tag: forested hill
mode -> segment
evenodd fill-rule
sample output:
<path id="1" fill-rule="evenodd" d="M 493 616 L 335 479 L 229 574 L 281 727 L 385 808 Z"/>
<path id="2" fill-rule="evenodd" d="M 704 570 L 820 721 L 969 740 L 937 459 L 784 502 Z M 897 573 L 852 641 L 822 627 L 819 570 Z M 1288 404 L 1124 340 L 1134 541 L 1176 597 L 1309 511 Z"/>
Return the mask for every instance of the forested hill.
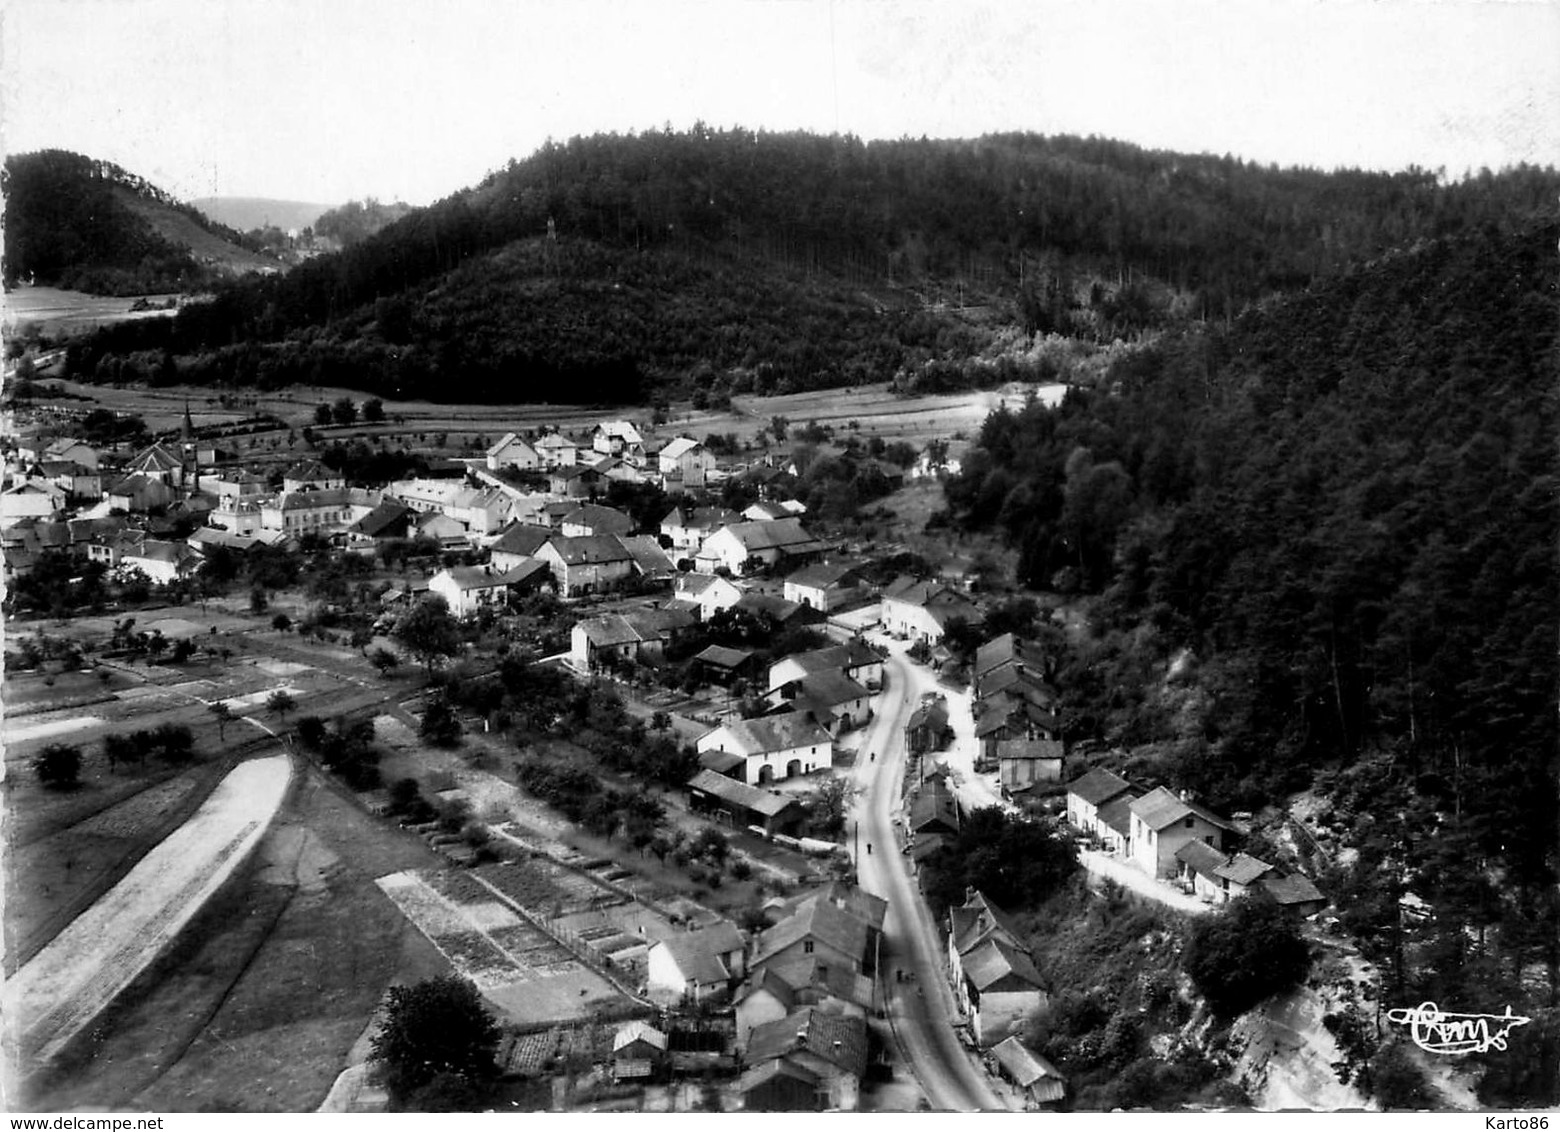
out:
<path id="1" fill-rule="evenodd" d="M 226 274 L 278 267 L 245 245 L 242 235 L 217 223 L 143 179 L 111 163 L 58 149 L 6 157 L 2 183 L 5 201 L 3 277 L 7 289 L 25 281 L 103 294 L 142 294 L 198 289 Z"/>
<path id="2" fill-rule="evenodd" d="M 282 278 L 238 286 L 169 324 L 117 329 L 80 357 L 78 371 L 90 376 L 104 351 L 171 350 L 196 380 L 281 384 L 323 371 L 363 389 L 438 397 L 515 396 L 606 400 L 627 389 L 686 382 L 691 358 L 749 389 L 784 391 L 962 364 L 975 354 L 999 352 L 1003 333 L 1050 333 L 1105 341 L 1237 312 L 1254 300 L 1297 288 L 1417 240 L 1533 216 L 1560 188 L 1555 172 L 1525 168 L 1444 185 L 1432 174 L 1323 173 L 1158 152 L 1098 139 L 1004 135 L 969 141 L 862 142 L 853 138 L 698 129 L 553 143 L 446 200 L 414 212 L 339 254 L 311 260 Z M 769 305 L 729 316 L 729 296 L 741 293 Z M 796 311 L 809 311 L 807 340 L 782 331 Z M 783 328 L 749 333 L 747 319 L 755 314 Z M 463 345 L 476 338 L 489 344 L 478 358 Z M 547 328 L 574 328 L 562 341 Z"/>
<path id="3" fill-rule="evenodd" d="M 1411 1001 L 1511 1002 L 1516 1011 L 1560 1004 L 1560 925 L 1556 907 L 1560 597 L 1556 387 L 1560 225 L 1507 234 L 1482 229 L 1398 255 L 1242 317 L 1229 329 L 1182 335 L 1125 361 L 1112 371 L 1113 392 L 1074 393 L 1053 413 L 1037 407 L 993 416 L 947 497 L 957 525 L 1002 528 L 1020 547 L 1027 581 L 1098 593 L 1094 611 L 1110 633 L 1062 682 L 1073 690 L 1081 731 L 1137 748 L 1144 768 L 1227 808 L 1256 811 L 1311 786 L 1324 798 L 1323 818 L 1359 856 L 1328 876 L 1333 899 Z M 1406 944 L 1397 899 L 1410 890 L 1436 911 Z M 1560 1029 L 1550 1026 L 1551 1073 Z"/>

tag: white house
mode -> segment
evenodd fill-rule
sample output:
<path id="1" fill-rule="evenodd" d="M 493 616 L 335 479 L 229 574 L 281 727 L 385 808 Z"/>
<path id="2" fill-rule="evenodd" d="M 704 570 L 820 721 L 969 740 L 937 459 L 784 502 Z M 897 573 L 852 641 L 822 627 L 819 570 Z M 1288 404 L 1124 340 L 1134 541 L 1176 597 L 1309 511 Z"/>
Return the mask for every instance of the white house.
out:
<path id="1" fill-rule="evenodd" d="M 949 909 L 947 962 L 951 984 L 961 1009 L 969 1019 L 972 1034 L 978 1047 L 987 1048 L 1009 1036 L 1034 1012 L 1048 1005 L 1049 998 L 1042 978 L 1011 919 L 980 892 L 969 889 L 963 906 Z"/>
<path id="2" fill-rule="evenodd" d="M 667 515 L 660 524 L 660 533 L 670 539 L 673 550 L 684 556 L 691 556 L 709 536 L 728 524 L 741 521 L 738 513 L 724 508 L 682 508 L 678 507 Z"/>
<path id="3" fill-rule="evenodd" d="M 1131 783 L 1108 769 L 1097 767 L 1070 783 L 1067 794 L 1067 820 L 1073 827 L 1087 834 L 1099 835 L 1098 825 L 1100 808 L 1116 798 L 1133 792 Z"/>
<path id="4" fill-rule="evenodd" d="M 871 692 L 882 687 L 884 660 L 870 645 L 858 638 L 853 638 L 846 643 L 792 655 L 776 661 L 770 666 L 768 688 L 772 689 L 815 673 L 830 671 L 840 672 L 863 685 Z"/>
<path id="5" fill-rule="evenodd" d="M 941 641 L 947 626 L 953 620 L 973 620 L 976 615 L 975 605 L 961 593 L 937 582 L 918 581 L 908 577 L 902 577 L 882 592 L 881 620 L 886 630 L 900 637 L 918 640 L 928 645 L 936 645 Z"/>
<path id="6" fill-rule="evenodd" d="M 48 482 L 30 481 L 10 488 L 0 494 L 0 525 L 9 526 L 28 518 L 48 518 L 64 508 L 66 501 L 65 491 Z"/>
<path id="7" fill-rule="evenodd" d="M 287 493 L 314 490 L 328 490 L 341 489 L 347 487 L 345 478 L 341 473 L 330 469 L 317 460 L 309 459 L 298 462 L 287 469 L 283 474 L 282 490 Z"/>
<path id="8" fill-rule="evenodd" d="M 744 975 L 745 942 L 735 924 L 723 920 L 704 928 L 673 934 L 651 944 L 648 954 L 648 994 L 655 1000 L 671 1004 L 687 1001 L 700 1002 L 725 996 L 732 981 Z"/>
<path id="9" fill-rule="evenodd" d="M 454 616 L 463 618 L 474 614 L 484 607 L 501 607 L 512 589 L 520 581 L 519 573 L 525 570 L 523 566 L 511 571 L 495 571 L 490 567 L 470 566 L 445 568 L 429 579 L 428 590 L 443 597 L 450 611 Z"/>
<path id="10" fill-rule="evenodd" d="M 697 605 L 700 619 L 707 622 L 717 611 L 735 606 L 743 596 L 742 590 L 729 580 L 718 576 L 690 573 L 679 573 L 674 582 L 674 598 Z"/>
<path id="11" fill-rule="evenodd" d="M 816 539 L 803 528 L 798 518 L 766 521 L 748 521 L 727 525 L 705 539 L 694 559 L 696 567 L 701 573 L 712 573 L 723 567 L 735 576 L 746 572 L 750 561 L 756 561 L 766 566 L 772 566 L 783 559 L 803 556 L 827 550 L 827 544 Z"/>
<path id="12" fill-rule="evenodd" d="M 119 558 L 119 567 L 137 570 L 154 583 L 165 585 L 191 575 L 199 568 L 202 556 L 186 543 L 146 539 L 134 550 L 126 550 Z"/>
<path id="13" fill-rule="evenodd" d="M 782 715 L 738 721 L 721 725 L 697 739 L 696 746 L 697 753 L 718 750 L 742 756 L 744 761 L 738 780 L 750 785 L 766 784 L 772 781 L 809 773 L 832 766 L 833 748 L 830 734 L 800 712 Z"/>
<path id="14" fill-rule="evenodd" d="M 1225 835 L 1234 829 L 1229 823 L 1206 809 L 1161 786 L 1132 802 L 1129 807 L 1131 814 L 1130 850 L 1132 862 L 1150 876 L 1163 878 L 1174 877 L 1180 869 L 1176 854 L 1188 842 L 1201 841 L 1223 852 Z"/>
<path id="15" fill-rule="evenodd" d="M 549 469 L 572 466 L 578 462 L 578 446 L 574 441 L 560 433 L 549 433 L 536 442 L 534 446 L 540 461 L 541 467 Z"/>
<path id="16" fill-rule="evenodd" d="M 522 470 L 532 470 L 541 467 L 541 457 L 534 446 L 514 432 L 509 432 L 486 450 L 485 459 L 487 468 L 492 471 L 513 467 Z"/>
<path id="17" fill-rule="evenodd" d="M 685 487 L 703 486 L 709 474 L 716 466 L 716 459 L 702 442 L 688 437 L 676 437 L 665 445 L 658 454 L 658 469 L 663 476 L 680 478 Z"/>
<path id="18" fill-rule="evenodd" d="M 592 448 L 597 452 L 621 458 L 627 463 L 637 467 L 643 466 L 645 459 L 644 441 L 642 436 L 631 422 L 624 420 L 603 422 L 597 425 L 592 434 Z"/>
<path id="19" fill-rule="evenodd" d="M 786 599 L 826 613 L 837 609 L 855 599 L 860 590 L 853 584 L 859 565 L 852 563 L 816 563 L 785 577 L 782 596 Z"/>

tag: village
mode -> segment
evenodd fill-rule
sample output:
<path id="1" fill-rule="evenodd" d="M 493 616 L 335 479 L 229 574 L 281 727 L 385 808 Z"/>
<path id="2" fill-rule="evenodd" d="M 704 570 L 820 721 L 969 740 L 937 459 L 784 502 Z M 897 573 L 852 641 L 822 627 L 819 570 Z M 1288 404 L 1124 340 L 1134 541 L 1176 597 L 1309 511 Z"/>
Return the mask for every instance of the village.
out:
<path id="1" fill-rule="evenodd" d="M 186 412 L 180 427 L 136 444 L 86 442 L 63 419 L 13 430 L 0 513 L 8 609 L 5 734 L 8 807 L 24 826 L 11 864 L 144 797 L 118 766 L 165 760 L 166 801 L 135 828 L 145 855 L 225 797 L 218 784 L 253 760 L 276 767 L 268 821 L 303 776 L 330 781 L 362 819 L 416 844 L 373 884 L 451 971 L 472 981 L 504 1030 L 498 1066 L 549 1107 L 596 1111 L 1054 1109 L 1068 1105 L 1068 1080 L 1024 1035 L 1058 989 L 1006 909 L 975 888 L 934 920 L 921 887 L 928 866 L 985 809 L 1062 831 L 1091 880 L 1185 915 L 1214 915 L 1242 893 L 1260 891 L 1299 920 L 1323 913 L 1328 899 L 1300 869 L 1246 852 L 1251 814 L 1219 814 L 1163 783 L 1134 781 L 1101 745 L 1071 735 L 1052 648 L 989 619 L 1014 590 L 985 563 L 841 521 L 908 483 L 935 485 L 950 463 L 946 443 L 915 449 L 833 432 L 740 447 L 644 421 L 603 420 L 588 431 L 507 432 L 476 453 L 376 482 L 337 448 L 245 454 Z M 85 1032 L 120 990 L 84 987 L 67 1017 L 37 989 L 75 919 L 137 877 L 125 867 L 36 866 L 53 879 L 14 904 L 10 977 L 24 1047 L 39 1060 L 80 1055 Z M 358 1040 L 322 1104 L 329 1111 L 380 1111 L 387 1101 Z M 103 792 L 96 807 L 47 796 L 62 775 Z M 201 906 L 172 892 L 156 897 L 187 921 Z M 150 946 L 126 970 L 126 987 L 159 958 Z M 228 845 L 228 870 L 254 849 Z"/>

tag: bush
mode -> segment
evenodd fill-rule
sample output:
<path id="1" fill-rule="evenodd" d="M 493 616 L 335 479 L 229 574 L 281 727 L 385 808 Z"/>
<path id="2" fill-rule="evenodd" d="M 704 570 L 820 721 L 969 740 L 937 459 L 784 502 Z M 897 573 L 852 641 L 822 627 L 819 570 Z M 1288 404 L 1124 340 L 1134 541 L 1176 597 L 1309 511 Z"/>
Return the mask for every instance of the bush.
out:
<path id="1" fill-rule="evenodd" d="M 56 790 L 71 790 L 78 787 L 82 759 L 78 748 L 63 744 L 50 744 L 39 751 L 32 760 L 32 767 L 40 782 L 45 788 Z"/>
<path id="2" fill-rule="evenodd" d="M 1270 997 L 1292 990 L 1303 982 L 1310 968 L 1310 950 L 1291 919 L 1269 896 L 1248 894 L 1234 901 L 1224 913 L 1203 917 L 1195 924 L 1183 960 L 1184 968 L 1217 1016 L 1228 1019 L 1250 1010 Z"/>

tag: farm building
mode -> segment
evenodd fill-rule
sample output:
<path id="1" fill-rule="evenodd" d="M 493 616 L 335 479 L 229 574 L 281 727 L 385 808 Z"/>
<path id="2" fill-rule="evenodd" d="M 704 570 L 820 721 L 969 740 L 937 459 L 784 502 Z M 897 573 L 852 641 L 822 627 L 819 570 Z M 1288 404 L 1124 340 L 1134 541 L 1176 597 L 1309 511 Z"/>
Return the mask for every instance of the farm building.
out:
<path id="1" fill-rule="evenodd" d="M 755 825 L 770 833 L 791 833 L 800 828 L 803 817 L 800 804 L 795 800 L 779 793 L 750 786 L 736 779 L 710 769 L 702 769 L 688 783 L 689 807 L 693 812 L 713 815 L 738 828 Z"/>

